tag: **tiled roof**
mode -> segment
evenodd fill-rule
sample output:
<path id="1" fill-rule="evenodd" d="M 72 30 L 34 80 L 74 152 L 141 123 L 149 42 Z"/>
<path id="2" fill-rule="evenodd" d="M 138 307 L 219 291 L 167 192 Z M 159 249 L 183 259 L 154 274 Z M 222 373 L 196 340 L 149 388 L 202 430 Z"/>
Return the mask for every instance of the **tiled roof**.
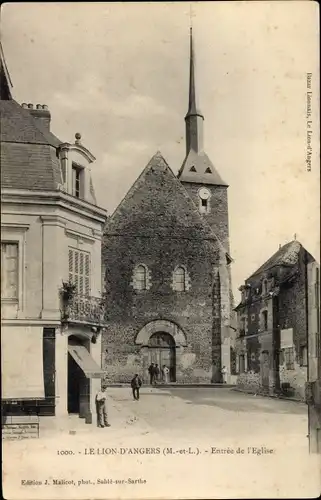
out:
<path id="1" fill-rule="evenodd" d="M 251 275 L 249 279 L 256 275 L 261 274 L 270 269 L 276 266 L 294 266 L 298 261 L 299 255 L 302 245 L 297 241 L 295 240 L 289 243 L 288 243 L 283 246 L 274 254 L 260 267 Z"/>
<path id="2" fill-rule="evenodd" d="M 58 147 L 62 142 L 49 131 L 47 130 L 31 115 L 29 110 L 23 108 L 14 100 L 0 100 L 1 126 L 1 142 L 9 142 L 35 144 L 43 144 Z"/>
<path id="3" fill-rule="evenodd" d="M 198 153 L 191 149 L 186 157 L 178 175 L 181 182 L 199 183 L 204 184 L 212 185 L 227 186 L 226 182 L 222 179 L 211 161 L 205 152 L 200 152 Z"/>
<path id="4" fill-rule="evenodd" d="M 61 174 L 59 162 L 55 149 L 50 146 L 42 144 L 10 143 L 4 142 L 1 145 L 1 188 L 25 189 L 56 190 L 61 182 Z"/>

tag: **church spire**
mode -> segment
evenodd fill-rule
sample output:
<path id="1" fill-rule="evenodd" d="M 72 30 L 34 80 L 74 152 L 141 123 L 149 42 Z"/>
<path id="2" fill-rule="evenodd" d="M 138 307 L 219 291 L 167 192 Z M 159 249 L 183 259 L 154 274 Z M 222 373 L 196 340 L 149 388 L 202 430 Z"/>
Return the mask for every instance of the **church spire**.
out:
<path id="1" fill-rule="evenodd" d="M 191 116 L 200 116 L 203 120 L 204 118 L 201 113 L 198 109 L 197 104 L 197 98 L 195 84 L 195 56 L 194 51 L 193 34 L 192 27 L 190 27 L 190 62 L 189 85 L 189 98 L 188 111 L 186 115 L 185 119 Z"/>
<path id="2" fill-rule="evenodd" d="M 190 61 L 189 84 L 189 100 L 187 113 L 185 117 L 186 127 L 186 153 L 188 154 L 191 149 L 198 153 L 203 150 L 203 124 L 204 118 L 197 106 L 197 98 L 195 80 L 195 59 L 192 27 L 190 27 Z"/>
<path id="3" fill-rule="evenodd" d="M 227 186 L 217 171 L 205 152 L 203 146 L 203 127 L 204 117 L 197 105 L 197 98 L 195 80 L 195 59 L 192 27 L 190 27 L 190 32 L 189 91 L 188 110 L 185 117 L 186 135 L 186 155 L 182 165 L 178 173 L 178 177 L 182 182 L 189 183 L 211 185 Z"/>

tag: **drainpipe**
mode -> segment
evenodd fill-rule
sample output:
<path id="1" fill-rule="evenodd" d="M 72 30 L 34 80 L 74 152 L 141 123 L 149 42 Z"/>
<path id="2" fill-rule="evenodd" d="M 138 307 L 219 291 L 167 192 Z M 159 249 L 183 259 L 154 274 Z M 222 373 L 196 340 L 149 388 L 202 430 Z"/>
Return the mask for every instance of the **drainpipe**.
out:
<path id="1" fill-rule="evenodd" d="M 272 303 L 273 311 L 273 353 L 274 375 L 275 378 L 274 383 L 275 383 L 274 390 L 275 393 L 278 394 L 280 393 L 280 377 L 279 364 L 280 342 L 280 330 L 279 309 L 279 295 L 273 297 L 273 305 Z"/>

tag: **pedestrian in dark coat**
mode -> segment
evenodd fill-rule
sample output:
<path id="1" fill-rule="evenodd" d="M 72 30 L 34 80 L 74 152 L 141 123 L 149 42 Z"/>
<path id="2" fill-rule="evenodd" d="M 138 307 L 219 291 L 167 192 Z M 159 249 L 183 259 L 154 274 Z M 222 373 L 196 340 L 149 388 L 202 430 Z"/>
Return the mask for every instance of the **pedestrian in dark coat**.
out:
<path id="1" fill-rule="evenodd" d="M 140 395 L 139 392 L 142 385 L 142 382 L 138 374 L 135 374 L 134 378 L 131 380 L 131 384 L 133 396 L 134 400 L 139 400 Z"/>
<path id="2" fill-rule="evenodd" d="M 155 370 L 154 363 L 151 363 L 151 364 L 148 369 L 148 370 L 150 377 L 150 385 L 153 385 L 154 380 L 155 376 Z"/>
<path id="3" fill-rule="evenodd" d="M 159 381 L 160 371 L 159 366 L 158 368 L 158 364 L 156 364 L 155 367 L 155 383 Z"/>

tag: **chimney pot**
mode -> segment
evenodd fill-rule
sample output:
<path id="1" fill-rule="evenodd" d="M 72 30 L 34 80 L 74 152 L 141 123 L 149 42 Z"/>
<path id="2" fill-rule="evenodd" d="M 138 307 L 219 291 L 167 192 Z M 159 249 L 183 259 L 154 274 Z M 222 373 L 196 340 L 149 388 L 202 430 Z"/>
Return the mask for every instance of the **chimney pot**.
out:
<path id="1" fill-rule="evenodd" d="M 33 109 L 34 105 L 33 107 L 33 104 L 29 103 L 28 106 L 29 109 Z"/>
<path id="2" fill-rule="evenodd" d="M 48 110 L 48 106 L 47 105 L 43 105 L 42 107 L 44 110 Z"/>
<path id="3" fill-rule="evenodd" d="M 38 104 L 36 105 L 36 109 L 42 109 L 42 105 Z"/>
<path id="4" fill-rule="evenodd" d="M 27 103 L 23 103 L 22 102 L 21 107 L 25 109 L 28 108 L 28 104 Z"/>

